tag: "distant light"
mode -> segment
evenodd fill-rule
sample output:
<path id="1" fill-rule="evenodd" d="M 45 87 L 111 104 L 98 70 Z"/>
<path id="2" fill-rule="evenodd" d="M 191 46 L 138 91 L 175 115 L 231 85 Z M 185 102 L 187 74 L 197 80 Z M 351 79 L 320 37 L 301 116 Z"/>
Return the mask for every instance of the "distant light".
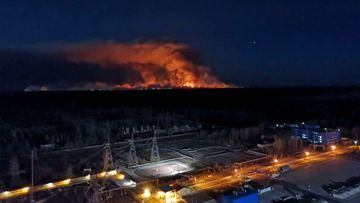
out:
<path id="1" fill-rule="evenodd" d="M 236 169 L 234 169 L 234 172 L 237 173 L 239 171 Z"/>
<path id="2" fill-rule="evenodd" d="M 355 139 L 354 144 L 357 145 L 358 141 L 356 140 Z"/>
<path id="3" fill-rule="evenodd" d="M 65 185 L 70 184 L 71 180 L 72 179 L 67 179 L 65 180 L 64 180 L 60 183 L 67 184 Z"/>
<path id="4" fill-rule="evenodd" d="M 90 174 L 86 176 L 85 177 L 86 180 L 90 180 L 91 178 Z"/>
<path id="5" fill-rule="evenodd" d="M 331 145 L 331 149 L 334 151 L 336 148 L 336 146 L 335 145 Z"/>
<path id="6" fill-rule="evenodd" d="M 117 171 L 115 170 L 111 170 L 113 171 L 109 171 L 108 174 L 112 176 L 117 174 Z"/>
<path id="7" fill-rule="evenodd" d="M 274 159 L 274 163 L 278 163 L 278 159 Z"/>
<path id="8" fill-rule="evenodd" d="M 50 188 L 54 187 L 54 184 L 53 183 L 49 183 L 45 185 L 47 186 L 46 187 Z"/>
<path id="9" fill-rule="evenodd" d="M 106 172 L 103 172 L 98 174 L 100 177 L 105 177 L 107 173 Z"/>
<path id="10" fill-rule="evenodd" d="M 309 156 L 310 154 L 307 150 L 305 153 L 306 156 Z"/>
<path id="11" fill-rule="evenodd" d="M 159 192 L 157 194 L 159 198 L 164 198 L 165 196 L 165 192 L 161 191 L 157 191 Z"/>
<path id="12" fill-rule="evenodd" d="M 26 192 L 28 192 L 30 189 L 30 187 L 25 187 L 21 189 L 21 191 Z"/>
<path id="13" fill-rule="evenodd" d="M 116 179 L 121 180 L 125 178 L 126 177 L 122 174 L 117 174 L 115 177 Z"/>
<path id="14" fill-rule="evenodd" d="M 7 195 L 11 192 L 7 191 L 5 191 L 2 193 L 0 194 Z"/>
<path id="15" fill-rule="evenodd" d="M 142 196 L 145 198 L 149 198 L 151 195 L 150 191 L 147 187 L 145 190 L 144 188 L 144 192 Z"/>
<path id="16" fill-rule="evenodd" d="M 136 183 L 134 181 L 130 180 L 129 180 L 125 182 L 124 183 L 125 186 L 136 187 Z"/>
<path id="17" fill-rule="evenodd" d="M 302 125 L 306 124 L 304 123 L 306 122 L 302 122 Z"/>

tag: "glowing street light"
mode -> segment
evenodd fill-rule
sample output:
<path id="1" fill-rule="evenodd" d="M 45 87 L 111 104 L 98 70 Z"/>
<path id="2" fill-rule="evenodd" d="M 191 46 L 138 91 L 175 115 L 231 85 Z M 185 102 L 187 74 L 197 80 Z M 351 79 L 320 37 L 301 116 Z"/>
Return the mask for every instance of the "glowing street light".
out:
<path id="1" fill-rule="evenodd" d="M 305 154 L 307 158 L 310 154 L 307 150 L 305 153 Z"/>
<path id="2" fill-rule="evenodd" d="M 9 191 L 5 191 L 0 194 L 5 195 L 7 195 L 11 193 Z"/>
<path id="3" fill-rule="evenodd" d="M 165 197 L 165 192 L 161 191 L 157 191 L 159 192 L 157 194 L 159 199 L 161 199 Z"/>
<path id="4" fill-rule="evenodd" d="M 111 170 L 113 171 L 109 171 L 108 174 L 112 176 L 117 174 L 117 171 L 115 170 Z"/>
<path id="5" fill-rule="evenodd" d="M 107 173 L 105 171 L 103 172 L 98 174 L 99 177 L 105 177 Z"/>
<path id="6" fill-rule="evenodd" d="M 21 189 L 21 191 L 26 193 L 27 192 L 30 190 L 30 187 L 25 187 Z"/>
<path id="7" fill-rule="evenodd" d="M 357 139 L 356 141 L 355 139 L 354 144 L 357 145 L 358 143 Z"/>
<path id="8" fill-rule="evenodd" d="M 72 179 L 67 179 L 60 182 L 65 185 L 66 185 L 70 184 L 71 180 Z"/>
<path id="9" fill-rule="evenodd" d="M 274 163 L 278 163 L 278 159 L 275 158 L 274 161 Z"/>
<path id="10" fill-rule="evenodd" d="M 150 191 L 147 187 L 146 189 L 145 187 L 144 192 L 142 196 L 145 198 L 149 198 L 151 195 Z"/>
<path id="11" fill-rule="evenodd" d="M 46 186 L 47 188 L 51 188 L 55 186 L 54 185 L 53 183 L 47 183 Z"/>
<path id="12" fill-rule="evenodd" d="M 337 148 L 336 147 L 335 145 L 331 145 L 332 152 L 333 151 Z"/>
<path id="13" fill-rule="evenodd" d="M 122 174 L 116 174 L 114 177 L 119 180 L 121 180 L 125 178 L 126 177 Z"/>

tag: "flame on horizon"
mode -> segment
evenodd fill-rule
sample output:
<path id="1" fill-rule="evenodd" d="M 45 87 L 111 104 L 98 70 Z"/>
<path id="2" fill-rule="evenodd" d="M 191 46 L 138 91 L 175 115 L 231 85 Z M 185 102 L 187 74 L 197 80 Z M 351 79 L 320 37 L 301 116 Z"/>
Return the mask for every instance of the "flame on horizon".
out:
<path id="1" fill-rule="evenodd" d="M 100 65 L 103 69 L 120 68 L 126 69 L 136 74 L 136 77 L 127 77 L 126 81 L 117 84 L 113 84 L 111 88 L 117 89 L 156 88 L 227 88 L 233 86 L 220 81 L 211 74 L 209 69 L 190 60 L 184 53 L 191 48 L 184 44 L 168 42 L 148 42 L 144 43 L 135 43 L 131 44 L 113 43 L 92 44 L 74 45 L 63 50 L 63 53 L 67 59 L 73 62 L 95 64 Z"/>

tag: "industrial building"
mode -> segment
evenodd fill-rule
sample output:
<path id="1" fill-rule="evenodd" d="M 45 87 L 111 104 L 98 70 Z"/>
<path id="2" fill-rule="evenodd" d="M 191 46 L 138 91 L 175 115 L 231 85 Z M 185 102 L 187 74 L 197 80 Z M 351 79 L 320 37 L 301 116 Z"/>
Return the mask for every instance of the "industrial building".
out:
<path id="1" fill-rule="evenodd" d="M 313 144 L 318 145 L 326 145 L 333 144 L 339 142 L 340 138 L 340 130 L 330 130 L 326 128 L 322 128 L 318 125 L 308 125 L 302 124 L 304 125 L 294 125 L 291 127 L 292 133 L 295 136 L 302 139 L 307 140 Z"/>

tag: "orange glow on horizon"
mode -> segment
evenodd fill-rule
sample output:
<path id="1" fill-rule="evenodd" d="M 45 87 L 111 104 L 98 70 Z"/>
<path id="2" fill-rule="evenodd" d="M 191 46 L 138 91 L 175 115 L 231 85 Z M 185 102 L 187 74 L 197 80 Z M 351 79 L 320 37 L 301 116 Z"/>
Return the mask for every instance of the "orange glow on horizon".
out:
<path id="1" fill-rule="evenodd" d="M 74 62 L 82 62 L 96 64 L 106 69 L 121 69 L 130 73 L 125 78 L 125 82 L 113 85 L 112 88 L 117 89 L 143 89 L 182 88 L 228 88 L 233 86 L 222 82 L 212 75 L 207 67 L 200 65 L 189 59 L 188 54 L 190 47 L 184 44 L 167 42 L 149 42 L 145 43 L 138 43 L 128 44 L 114 43 L 92 44 L 74 46 L 64 53 L 67 59 Z"/>

